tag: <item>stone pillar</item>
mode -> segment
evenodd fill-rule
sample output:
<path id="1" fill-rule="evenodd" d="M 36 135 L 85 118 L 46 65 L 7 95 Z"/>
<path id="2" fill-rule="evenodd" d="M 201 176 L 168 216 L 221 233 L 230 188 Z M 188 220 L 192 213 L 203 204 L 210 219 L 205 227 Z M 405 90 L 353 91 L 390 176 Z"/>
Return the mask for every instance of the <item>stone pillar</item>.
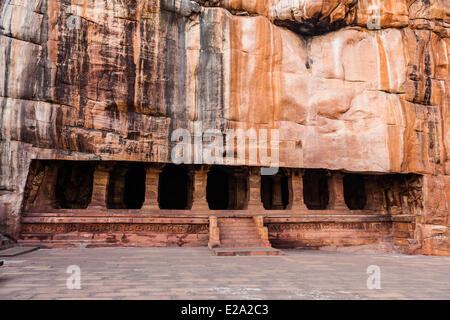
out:
<path id="1" fill-rule="evenodd" d="M 111 209 L 121 209 L 126 207 L 124 202 L 125 180 L 128 168 L 120 165 L 116 167 L 110 171 L 108 191 L 109 192 L 108 197 L 108 201 L 107 205 Z"/>
<path id="2" fill-rule="evenodd" d="M 194 192 L 193 193 L 192 206 L 191 210 L 196 210 L 209 211 L 209 208 L 206 195 L 207 183 L 207 173 L 210 167 L 206 166 L 196 166 L 193 171 L 191 171 L 193 183 Z"/>
<path id="3" fill-rule="evenodd" d="M 252 167 L 249 169 L 248 188 L 248 210 L 253 211 L 261 211 L 265 210 L 262 202 L 261 193 L 261 182 L 260 167 Z"/>
<path id="4" fill-rule="evenodd" d="M 246 209 L 247 205 L 247 184 L 246 182 L 248 174 L 246 169 L 236 169 L 231 180 L 229 181 L 230 191 L 229 196 L 231 201 L 229 203 L 229 208 L 232 208 L 236 210 L 241 210 Z"/>
<path id="5" fill-rule="evenodd" d="M 220 230 L 218 226 L 218 222 L 217 217 L 213 216 L 209 216 L 209 239 L 208 246 L 210 249 L 215 248 L 220 246 Z"/>
<path id="6" fill-rule="evenodd" d="M 57 202 L 55 193 L 56 189 L 56 185 L 58 176 L 59 163 L 53 163 L 45 166 L 44 177 L 42 181 L 41 185 L 39 189 L 39 193 L 36 199 L 34 204 L 32 206 L 32 210 L 37 211 L 47 211 L 55 208 Z"/>
<path id="7" fill-rule="evenodd" d="M 93 189 L 92 194 L 91 201 L 87 209 L 107 209 L 108 190 L 110 175 L 112 168 L 112 164 L 105 164 L 101 163 L 96 166 L 93 176 Z"/>
<path id="8" fill-rule="evenodd" d="M 159 176 L 162 170 L 163 166 L 161 165 L 148 165 L 146 168 L 145 196 L 145 200 L 141 210 L 160 210 L 158 199 L 159 189 Z"/>
<path id="9" fill-rule="evenodd" d="M 303 176 L 304 172 L 303 170 L 299 170 L 293 169 L 291 175 L 292 200 L 292 204 L 290 208 L 292 210 L 308 210 L 307 206 L 305 205 L 303 191 Z"/>
<path id="10" fill-rule="evenodd" d="M 227 209 L 235 209 L 237 204 L 237 179 L 234 172 L 230 174 L 228 174 L 228 202 Z"/>
<path id="11" fill-rule="evenodd" d="M 327 209 L 332 210 L 349 210 L 345 202 L 344 197 L 344 191 L 343 180 L 344 174 L 338 172 L 338 173 L 333 172 L 328 179 L 329 198 L 329 202 L 327 208 Z"/>
<path id="12" fill-rule="evenodd" d="M 284 206 L 282 197 L 282 193 L 281 182 L 282 176 L 280 175 L 276 175 L 272 176 L 272 204 L 271 206 L 273 210 L 283 210 Z"/>
<path id="13" fill-rule="evenodd" d="M 365 178 L 364 181 L 366 196 L 366 204 L 364 208 L 366 210 L 383 210 L 384 196 L 382 189 L 378 184 L 375 178 Z"/>

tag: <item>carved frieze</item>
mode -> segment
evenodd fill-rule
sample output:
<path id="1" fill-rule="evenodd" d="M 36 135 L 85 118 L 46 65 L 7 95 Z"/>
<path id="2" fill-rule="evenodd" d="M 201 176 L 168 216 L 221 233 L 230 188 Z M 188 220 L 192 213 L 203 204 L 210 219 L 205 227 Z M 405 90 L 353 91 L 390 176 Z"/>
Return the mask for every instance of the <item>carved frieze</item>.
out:
<path id="1" fill-rule="evenodd" d="M 209 230 L 207 224 L 164 224 L 146 223 L 144 224 L 134 223 L 63 223 L 59 224 L 47 223 L 31 223 L 22 225 L 22 233 L 27 234 L 56 234 L 77 232 L 94 233 L 146 233 L 150 232 L 161 233 L 198 234 L 207 234 Z"/>

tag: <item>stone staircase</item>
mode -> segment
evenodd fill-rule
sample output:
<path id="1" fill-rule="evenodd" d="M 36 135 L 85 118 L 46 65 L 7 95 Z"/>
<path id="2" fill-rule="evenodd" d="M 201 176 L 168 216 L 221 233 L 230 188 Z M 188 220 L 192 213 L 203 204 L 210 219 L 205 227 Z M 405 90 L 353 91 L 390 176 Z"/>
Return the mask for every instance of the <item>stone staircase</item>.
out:
<path id="1" fill-rule="evenodd" d="M 209 246 L 217 256 L 235 256 L 239 255 L 244 256 L 267 255 L 282 255 L 282 251 L 272 248 L 268 238 L 267 228 L 263 224 L 263 217 L 210 217 L 210 237 Z"/>

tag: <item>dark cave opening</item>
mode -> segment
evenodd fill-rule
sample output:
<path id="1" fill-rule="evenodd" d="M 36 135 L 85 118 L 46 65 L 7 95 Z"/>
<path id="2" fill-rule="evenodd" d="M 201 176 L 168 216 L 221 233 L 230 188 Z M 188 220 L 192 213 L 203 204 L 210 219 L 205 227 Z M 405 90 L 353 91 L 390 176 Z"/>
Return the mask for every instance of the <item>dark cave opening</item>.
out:
<path id="1" fill-rule="evenodd" d="M 329 200 L 328 179 L 327 172 L 324 170 L 314 169 L 306 170 L 303 179 L 303 190 L 304 202 L 308 209 L 313 210 L 326 210 Z"/>
<path id="2" fill-rule="evenodd" d="M 224 210 L 229 209 L 229 177 L 228 173 L 224 170 L 220 168 L 214 167 L 208 172 L 207 183 L 207 200 L 210 210 Z"/>
<path id="3" fill-rule="evenodd" d="M 93 172 L 94 170 L 90 163 L 78 162 L 79 163 L 67 162 L 58 168 L 57 178 L 55 192 L 56 206 L 62 209 L 86 209 L 91 200 L 93 187 Z"/>
<path id="4" fill-rule="evenodd" d="M 126 209 L 140 209 L 145 201 L 145 183 L 146 173 L 145 168 L 141 165 L 130 165 L 125 175 L 124 192 L 124 203 Z"/>
<path id="5" fill-rule="evenodd" d="M 344 198 L 346 204 L 350 210 L 363 210 L 365 207 L 367 199 L 365 185 L 364 176 L 356 174 L 346 174 L 343 179 L 344 189 Z"/>
<path id="6" fill-rule="evenodd" d="M 144 203 L 145 197 L 145 181 L 146 175 L 145 168 L 140 164 L 126 164 L 122 165 L 116 165 L 110 174 L 108 189 L 108 193 L 107 208 L 112 209 L 140 209 Z"/>
<path id="7" fill-rule="evenodd" d="M 263 205 L 266 210 L 285 210 L 289 204 L 289 177 L 282 173 L 274 176 L 261 176 L 261 194 Z"/>
<path id="8" fill-rule="evenodd" d="M 187 170 L 184 167 L 170 164 L 165 166 L 159 175 L 158 194 L 158 200 L 160 209 L 175 210 L 183 210 L 188 209 L 188 198 L 190 185 L 190 181 Z"/>

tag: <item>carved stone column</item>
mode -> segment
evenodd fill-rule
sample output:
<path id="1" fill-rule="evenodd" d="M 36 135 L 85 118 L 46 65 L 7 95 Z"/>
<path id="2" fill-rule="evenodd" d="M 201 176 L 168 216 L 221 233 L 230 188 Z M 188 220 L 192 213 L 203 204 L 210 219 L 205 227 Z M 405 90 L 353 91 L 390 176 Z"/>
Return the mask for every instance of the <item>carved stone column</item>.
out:
<path id="1" fill-rule="evenodd" d="M 94 171 L 93 178 L 93 189 L 92 194 L 91 201 L 87 209 L 106 209 L 107 207 L 108 192 L 108 188 L 110 177 L 110 173 L 112 169 L 112 164 L 104 164 L 102 163 L 97 165 Z"/>
<path id="2" fill-rule="evenodd" d="M 271 206 L 273 210 L 280 210 L 284 209 L 284 207 L 282 195 L 281 181 L 282 177 L 281 175 L 276 175 L 272 176 L 272 206 Z"/>
<path id="3" fill-rule="evenodd" d="M 108 201 L 107 205 L 111 209 L 120 209 L 126 207 L 124 202 L 125 180 L 128 168 L 125 166 L 119 165 L 110 171 L 109 181 L 109 185 L 107 186 L 109 194 L 108 195 Z"/>
<path id="4" fill-rule="evenodd" d="M 193 193 L 192 206 L 191 210 L 199 210 L 208 211 L 209 208 L 206 195 L 207 187 L 207 173 L 209 169 L 209 166 L 196 166 L 194 170 L 190 172 L 192 175 L 194 192 Z"/>
<path id="5" fill-rule="evenodd" d="M 227 209 L 235 209 L 237 204 L 237 179 L 234 172 L 230 174 L 228 174 L 228 202 Z"/>
<path id="6" fill-rule="evenodd" d="M 229 208 L 237 210 L 241 210 L 246 209 L 247 205 L 247 183 L 246 183 L 248 172 L 244 169 L 236 169 L 233 173 L 232 177 L 230 177 L 229 186 Z"/>
<path id="7" fill-rule="evenodd" d="M 264 226 L 264 217 L 262 216 L 254 216 L 253 219 L 257 228 L 261 241 L 263 242 L 265 246 L 270 247 L 271 247 L 268 234 L 268 228 Z"/>
<path id="8" fill-rule="evenodd" d="M 303 191 L 303 176 L 304 172 L 303 170 L 299 170 L 293 169 L 292 172 L 291 176 L 292 196 L 292 205 L 290 209 L 293 210 L 308 210 L 307 206 L 305 205 Z"/>
<path id="9" fill-rule="evenodd" d="M 253 211 L 261 211 L 265 210 L 262 202 L 261 193 L 261 182 L 260 167 L 252 167 L 249 169 L 248 188 L 248 210 Z"/>
<path id="10" fill-rule="evenodd" d="M 163 168 L 163 165 L 148 165 L 146 168 L 145 196 L 145 200 L 141 210 L 160 210 L 158 199 L 159 187 L 159 176 Z"/>
<path id="11" fill-rule="evenodd" d="M 40 186 L 38 195 L 35 202 L 32 206 L 32 210 L 37 211 L 47 211 L 51 210 L 55 208 L 57 202 L 55 193 L 56 189 L 56 185 L 58 176 L 58 170 L 61 165 L 58 163 L 51 163 L 53 164 L 46 165 L 44 171 L 44 177 Z"/>
<path id="12" fill-rule="evenodd" d="M 213 216 L 209 216 L 209 239 L 208 246 L 210 249 L 215 248 L 220 246 L 220 231 L 218 227 L 218 224 L 217 217 Z"/>
<path id="13" fill-rule="evenodd" d="M 328 179 L 329 198 L 329 202 L 327 208 L 327 209 L 332 210 L 349 210 L 345 202 L 344 195 L 344 191 L 343 180 L 344 174 L 340 173 L 331 173 L 331 175 Z"/>
<path id="14" fill-rule="evenodd" d="M 366 199 L 366 203 L 364 209 L 367 210 L 383 210 L 384 195 L 381 188 L 377 183 L 377 181 L 372 178 L 365 178 L 364 185 L 365 185 Z"/>

